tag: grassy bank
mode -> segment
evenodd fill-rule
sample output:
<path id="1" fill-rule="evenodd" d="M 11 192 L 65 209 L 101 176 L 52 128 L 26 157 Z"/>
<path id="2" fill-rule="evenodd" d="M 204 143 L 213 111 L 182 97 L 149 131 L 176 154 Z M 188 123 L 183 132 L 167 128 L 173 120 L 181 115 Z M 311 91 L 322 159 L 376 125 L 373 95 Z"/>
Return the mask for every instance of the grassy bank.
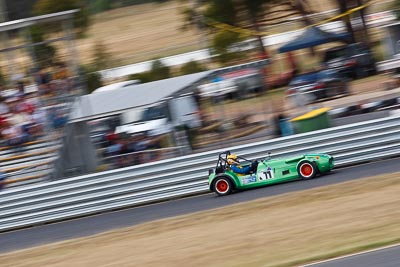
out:
<path id="1" fill-rule="evenodd" d="M 400 191 L 400 173 L 396 173 L 319 188 L 256 200 L 223 208 L 167 219 L 109 232 L 95 236 L 29 249 L 0 256 L 0 262 L 5 266 L 157 266 L 289 266 L 314 260 L 321 259 L 383 245 L 400 242 L 400 228 L 398 224 L 400 220 L 400 199 L 398 195 Z M 318 179 L 332 179 L 328 176 Z"/>

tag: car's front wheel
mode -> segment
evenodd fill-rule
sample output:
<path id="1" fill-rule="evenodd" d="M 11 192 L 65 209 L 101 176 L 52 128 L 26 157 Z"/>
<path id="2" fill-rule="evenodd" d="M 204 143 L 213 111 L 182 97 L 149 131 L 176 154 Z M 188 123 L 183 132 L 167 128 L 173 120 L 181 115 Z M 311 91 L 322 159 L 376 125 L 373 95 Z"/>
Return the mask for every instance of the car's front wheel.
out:
<path id="1" fill-rule="evenodd" d="M 212 188 L 215 193 L 220 196 L 231 194 L 233 190 L 233 185 L 230 179 L 224 176 L 222 176 L 217 178 L 213 184 L 213 188 Z"/>
<path id="2" fill-rule="evenodd" d="M 314 162 L 308 161 L 303 161 L 298 165 L 297 170 L 300 177 L 300 178 L 305 179 L 310 179 L 315 177 L 318 171 L 316 166 Z"/>

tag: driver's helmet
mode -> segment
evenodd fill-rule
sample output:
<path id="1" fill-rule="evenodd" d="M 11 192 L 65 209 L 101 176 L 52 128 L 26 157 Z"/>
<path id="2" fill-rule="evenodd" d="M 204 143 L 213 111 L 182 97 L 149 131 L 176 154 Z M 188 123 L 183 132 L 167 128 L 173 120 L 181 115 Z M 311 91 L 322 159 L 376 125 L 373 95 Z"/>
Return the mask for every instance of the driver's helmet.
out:
<path id="1" fill-rule="evenodd" d="M 238 164 L 239 162 L 237 160 L 237 156 L 235 154 L 231 154 L 227 156 L 227 163 L 230 165 L 235 163 Z"/>

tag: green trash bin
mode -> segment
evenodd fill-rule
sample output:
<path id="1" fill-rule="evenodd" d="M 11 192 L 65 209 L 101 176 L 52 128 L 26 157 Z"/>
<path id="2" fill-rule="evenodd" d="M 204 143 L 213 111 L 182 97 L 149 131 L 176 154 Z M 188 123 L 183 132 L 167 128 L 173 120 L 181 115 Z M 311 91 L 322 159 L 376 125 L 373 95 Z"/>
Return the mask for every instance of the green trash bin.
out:
<path id="1" fill-rule="evenodd" d="M 289 121 L 293 123 L 294 129 L 296 133 L 303 133 L 330 127 L 330 119 L 328 113 L 329 109 L 331 108 L 321 108 L 309 112 L 298 117 L 292 119 Z"/>

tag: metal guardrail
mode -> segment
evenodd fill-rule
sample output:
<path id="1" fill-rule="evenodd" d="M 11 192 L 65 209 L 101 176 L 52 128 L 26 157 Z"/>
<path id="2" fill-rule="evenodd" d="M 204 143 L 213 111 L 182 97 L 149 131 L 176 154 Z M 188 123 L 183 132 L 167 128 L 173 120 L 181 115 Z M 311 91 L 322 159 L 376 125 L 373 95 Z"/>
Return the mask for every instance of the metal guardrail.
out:
<path id="1" fill-rule="evenodd" d="M 377 69 L 379 72 L 390 71 L 394 70 L 400 67 L 400 58 L 393 58 L 391 59 L 379 62 L 377 62 Z"/>
<path id="2" fill-rule="evenodd" d="M 40 224 L 99 213 L 122 208 L 136 206 L 196 194 L 208 193 L 207 171 L 209 167 L 214 167 L 219 150 L 212 151 L 124 168 L 25 187 L 6 190 L 0 193 L 0 231 L 5 231 Z M 388 157 L 400 155 L 400 114 L 386 118 L 332 128 L 228 148 L 236 153 L 251 159 L 265 157 L 269 151 L 273 157 L 280 157 L 310 152 L 322 152 L 334 155 L 337 166 L 343 166 Z"/>

